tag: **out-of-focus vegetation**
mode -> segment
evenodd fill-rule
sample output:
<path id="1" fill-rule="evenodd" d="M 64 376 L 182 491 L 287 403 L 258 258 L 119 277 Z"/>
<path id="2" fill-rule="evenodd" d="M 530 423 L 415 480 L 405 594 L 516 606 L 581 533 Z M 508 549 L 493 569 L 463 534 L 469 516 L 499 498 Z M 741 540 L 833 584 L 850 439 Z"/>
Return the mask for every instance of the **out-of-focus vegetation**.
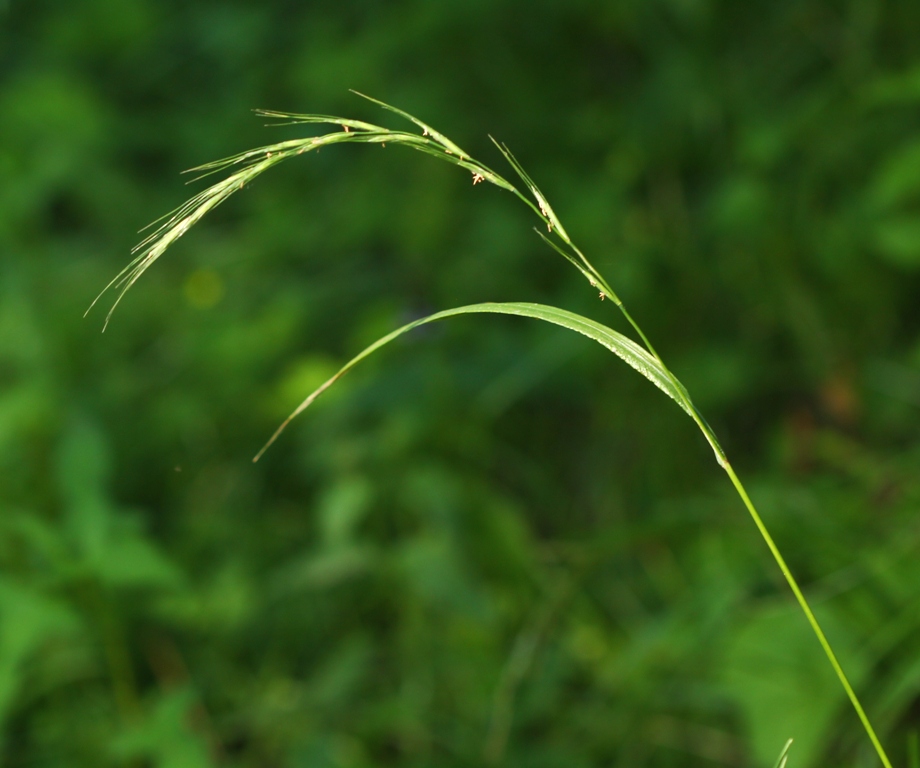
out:
<path id="1" fill-rule="evenodd" d="M 410 110 L 497 165 L 487 132 L 509 142 L 713 422 L 807 591 L 895 762 L 904 765 L 920 722 L 920 227 L 920 5 L 902 0 L 547 2 L 199 2 L 7 0 L 0 9 L 0 760 L 8 766 L 421 766 L 768 765 L 792 735 L 792 766 L 874 764 L 874 753 L 754 529 L 691 422 L 592 342 L 509 319 L 471 318 L 417 333 L 350 376 L 253 466 L 249 459 L 298 400 L 368 341 L 422 313 L 479 300 L 547 301 L 616 325 L 616 318 L 536 236 L 515 201 L 453 169 L 395 147 L 330 147 L 261 179 L 196 229 L 134 288 L 103 337 L 101 312 L 79 319 L 92 298 L 124 264 L 137 228 L 186 199 L 179 170 L 295 132 L 262 128 L 250 107 L 381 116 L 345 90 L 352 86 Z"/>

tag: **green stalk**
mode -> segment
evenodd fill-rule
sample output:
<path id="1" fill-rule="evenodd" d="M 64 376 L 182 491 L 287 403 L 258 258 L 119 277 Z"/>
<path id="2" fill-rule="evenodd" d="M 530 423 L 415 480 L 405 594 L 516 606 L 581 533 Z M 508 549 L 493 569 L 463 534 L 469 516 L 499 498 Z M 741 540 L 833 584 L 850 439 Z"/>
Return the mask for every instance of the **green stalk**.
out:
<path id="1" fill-rule="evenodd" d="M 649 353 L 657 360 L 679 394 L 679 401 L 691 416 L 713 449 L 717 461 L 727 474 L 786 580 L 835 672 L 885 768 L 893 767 L 869 719 L 808 602 L 766 526 L 730 463 L 713 430 L 692 403 L 688 393 L 681 383 L 665 364 L 641 328 L 603 277 L 571 240 L 543 195 L 507 148 L 495 142 L 536 199 L 538 207 L 524 199 L 528 204 L 572 251 L 573 255 L 541 233 L 541 237 L 566 258 L 588 279 L 592 287 L 601 288 L 601 298 L 609 297 L 641 339 Z M 523 199 L 523 195 L 518 191 L 517 196 Z"/>
<path id="2" fill-rule="evenodd" d="M 648 351 L 660 364 L 680 395 L 681 403 L 690 414 L 713 449 L 717 461 L 727 474 L 786 580 L 844 689 L 885 768 L 893 767 L 872 725 L 809 604 L 776 544 L 737 475 L 733 469 L 713 430 L 692 403 L 685 388 L 666 365 L 645 334 L 603 277 L 571 240 L 533 181 L 523 170 L 504 145 L 498 145 L 538 202 L 539 208 L 530 205 L 545 222 L 555 227 L 556 234 L 577 256 L 571 255 L 545 236 L 541 236 L 583 273 L 592 285 L 601 289 L 601 299 L 609 296 L 641 339 Z"/>
<path id="3" fill-rule="evenodd" d="M 846 693 L 879 757 L 885 768 L 893 767 L 870 721 L 805 596 L 764 522 L 730 463 L 713 430 L 688 398 L 683 403 L 699 428 L 712 447 L 718 462 L 728 476 L 786 580 Z M 649 352 L 655 357 L 680 393 L 687 392 L 674 374 L 669 370 L 648 339 L 621 301 L 617 300 L 616 305 L 642 340 Z M 606 286 L 606 281 L 601 281 L 601 287 Z"/>
<path id="4" fill-rule="evenodd" d="M 728 476 L 787 582 L 836 674 L 885 768 L 893 767 L 870 721 L 805 596 L 744 486 L 732 467 L 713 430 L 688 399 L 687 404 L 690 408 L 695 422 L 712 447 L 718 462 Z M 660 363 L 675 384 L 679 392 L 683 388 L 661 359 L 637 324 L 629 314 L 621 302 L 618 307 L 641 338 L 649 351 Z"/>
<path id="5" fill-rule="evenodd" d="M 885 768 L 893 768 L 873 727 L 834 652 L 808 602 L 740 480 L 726 459 L 722 465 L 753 520 L 785 578 L 843 687 L 874 747 Z"/>

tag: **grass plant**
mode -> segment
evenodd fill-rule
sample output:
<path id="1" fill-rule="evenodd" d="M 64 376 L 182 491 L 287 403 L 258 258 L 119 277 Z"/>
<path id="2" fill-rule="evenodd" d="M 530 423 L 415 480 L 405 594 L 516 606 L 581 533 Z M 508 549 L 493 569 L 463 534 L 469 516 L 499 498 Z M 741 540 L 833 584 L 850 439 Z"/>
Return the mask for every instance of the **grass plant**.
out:
<path id="1" fill-rule="evenodd" d="M 257 114 L 272 119 L 276 124 L 331 125 L 339 129 L 324 134 L 266 145 L 191 169 L 199 179 L 230 170 L 229 175 L 193 197 L 157 222 L 154 230 L 134 249 L 135 258 L 108 284 L 93 305 L 109 290 L 115 291 L 115 299 L 107 315 L 106 326 L 123 296 L 158 258 L 204 216 L 264 172 L 285 161 L 332 144 L 353 143 L 403 145 L 459 167 L 470 173 L 474 185 L 485 181 L 511 193 L 532 210 L 546 231 L 535 229 L 540 238 L 579 271 L 602 300 L 608 299 L 622 314 L 642 344 L 598 322 L 557 307 L 531 303 L 481 303 L 444 310 L 406 324 L 376 341 L 347 362 L 338 372 L 310 394 L 280 426 L 253 460 L 258 461 L 289 423 L 354 366 L 396 338 L 424 324 L 463 314 L 506 314 L 539 319 L 585 335 L 610 350 L 674 400 L 695 423 L 711 447 L 719 466 L 724 470 L 783 575 L 840 682 L 884 767 L 892 768 L 882 744 L 802 590 L 709 424 L 694 404 L 686 388 L 670 370 L 612 287 L 572 240 L 549 202 L 506 145 L 491 139 L 520 180 L 516 185 L 466 152 L 447 137 L 411 114 L 362 94 L 356 94 L 413 123 L 420 132 L 395 130 L 363 121 L 339 117 L 258 110 Z M 787 761 L 790 739 L 776 762 L 782 768 Z"/>

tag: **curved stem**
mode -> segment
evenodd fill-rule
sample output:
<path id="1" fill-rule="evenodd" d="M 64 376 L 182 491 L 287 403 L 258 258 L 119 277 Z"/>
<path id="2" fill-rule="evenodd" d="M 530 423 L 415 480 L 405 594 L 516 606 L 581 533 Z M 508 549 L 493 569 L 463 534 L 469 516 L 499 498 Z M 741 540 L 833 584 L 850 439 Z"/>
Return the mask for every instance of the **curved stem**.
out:
<path id="1" fill-rule="evenodd" d="M 593 287 L 601 289 L 601 298 L 610 298 L 622 313 L 673 384 L 678 401 L 691 416 L 713 449 L 718 462 L 728 475 L 789 585 L 857 713 L 885 768 L 891 768 L 891 764 L 871 724 L 804 595 L 743 486 L 731 466 L 712 429 L 692 403 L 689 395 L 676 376 L 669 370 L 644 333 L 604 278 L 571 240 L 545 198 L 505 145 L 494 142 L 525 184 L 533 199 L 488 167 L 471 158 L 443 135 L 407 113 L 374 99 L 369 100 L 410 120 L 423 129 L 422 135 L 391 130 L 368 123 L 335 117 L 266 112 L 267 116 L 289 118 L 295 123 L 340 124 L 344 129 L 316 137 L 279 143 L 199 167 L 205 174 L 240 164 L 241 168 L 229 177 L 194 197 L 169 216 L 164 224 L 138 246 L 139 255 L 110 285 L 121 289 L 116 305 L 125 292 L 160 255 L 206 213 L 264 171 L 283 160 L 327 144 L 351 142 L 376 143 L 394 141 L 464 168 L 474 174 L 474 184 L 485 180 L 516 195 L 573 253 L 540 232 L 542 238 L 575 266 Z M 334 378 L 304 402 L 294 415 L 307 406 L 321 390 L 333 382 Z"/>
<path id="2" fill-rule="evenodd" d="M 893 767 L 874 729 L 819 623 L 801 589 L 743 485 L 731 465 L 714 432 L 699 412 L 688 400 L 694 421 L 712 447 L 718 462 L 730 479 L 787 582 L 836 674 L 885 768 Z M 649 351 L 661 364 L 667 374 L 677 386 L 678 391 L 684 391 L 676 378 L 663 362 L 644 334 L 623 305 L 619 303 L 618 307 L 639 335 Z"/>
<path id="3" fill-rule="evenodd" d="M 694 405 L 684 387 L 664 362 L 640 327 L 600 273 L 571 240 L 554 215 L 550 213 L 542 195 L 504 145 L 497 145 L 540 203 L 539 208 L 515 187 L 514 192 L 545 222 L 555 222 L 559 238 L 575 252 L 577 259 L 540 233 L 542 238 L 580 270 L 592 285 L 602 290 L 601 297 L 609 296 L 641 339 L 649 353 L 657 360 L 679 394 L 680 400 L 711 446 L 718 462 L 728 475 L 785 578 L 844 689 L 885 768 L 893 768 L 860 702 L 800 587 L 741 482 L 731 466 L 712 429 Z"/>
<path id="4" fill-rule="evenodd" d="M 600 274 L 574 244 L 567 240 L 607 295 L 613 297 L 617 307 L 640 338 L 651 355 L 659 362 L 681 396 L 681 400 L 697 425 L 713 449 L 718 463 L 725 470 L 787 582 L 836 674 L 885 768 L 893 767 L 860 702 L 806 598 L 740 480 L 732 467 L 713 430 L 693 404 L 681 383 L 664 362 L 640 327 Z"/>

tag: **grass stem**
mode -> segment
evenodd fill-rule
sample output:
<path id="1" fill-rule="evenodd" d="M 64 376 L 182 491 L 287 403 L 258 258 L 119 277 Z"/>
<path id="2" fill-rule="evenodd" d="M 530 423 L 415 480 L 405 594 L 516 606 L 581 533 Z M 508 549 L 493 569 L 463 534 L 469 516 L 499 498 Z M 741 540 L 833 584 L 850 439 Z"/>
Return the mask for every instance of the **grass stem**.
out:
<path id="1" fill-rule="evenodd" d="M 740 480 L 727 459 L 723 466 L 785 578 L 836 674 L 885 768 L 892 768 L 891 763 L 872 725 L 809 604 L 791 571 Z"/>
<path id="2" fill-rule="evenodd" d="M 505 144 L 492 140 L 524 184 L 525 192 L 467 153 L 438 131 L 405 112 L 366 96 L 363 97 L 408 120 L 423 130 L 421 134 L 393 130 L 361 121 L 322 115 L 303 115 L 261 111 L 262 115 L 296 124 L 335 125 L 343 128 L 323 135 L 281 142 L 246 152 L 193 169 L 205 175 L 235 168 L 231 175 L 192 198 L 173 212 L 135 249 L 136 257 L 107 287 L 117 290 L 114 306 L 154 261 L 204 215 L 269 168 L 283 161 L 329 144 L 344 143 L 382 144 L 389 142 L 408 147 L 465 169 L 473 175 L 473 185 L 484 180 L 517 196 L 540 218 L 548 233 L 538 232 L 544 241 L 574 265 L 596 291 L 616 305 L 645 345 L 645 350 L 626 338 L 605 344 L 673 398 L 691 416 L 711 446 L 720 465 L 725 470 L 792 591 L 844 689 L 885 768 L 893 768 L 873 728 L 800 587 L 708 423 L 692 403 L 689 393 L 664 363 L 643 331 L 602 275 L 572 241 L 549 202 Z M 364 351 L 311 396 L 284 422 L 264 448 L 268 447 L 289 422 L 350 367 L 394 337 L 423 322 L 469 311 L 492 311 L 541 317 L 599 339 L 596 333 L 613 338 L 619 334 L 582 317 L 554 308 L 521 305 L 512 313 L 507 305 L 479 305 L 441 312 L 391 333 Z M 564 320 L 550 318 L 549 309 L 566 316 Z"/>

